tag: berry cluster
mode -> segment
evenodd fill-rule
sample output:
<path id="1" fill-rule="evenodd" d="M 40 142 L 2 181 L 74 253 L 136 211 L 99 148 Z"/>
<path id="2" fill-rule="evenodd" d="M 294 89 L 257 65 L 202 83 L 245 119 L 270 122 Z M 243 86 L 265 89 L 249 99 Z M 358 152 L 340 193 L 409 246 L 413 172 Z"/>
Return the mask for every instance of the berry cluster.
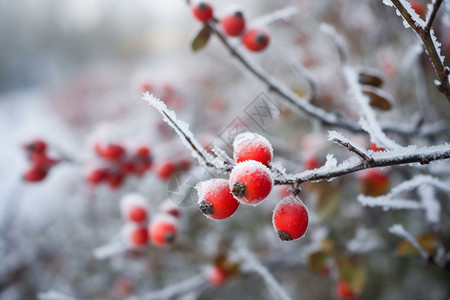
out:
<path id="1" fill-rule="evenodd" d="M 231 171 L 229 179 L 211 179 L 197 184 L 198 200 L 199 207 L 202 213 L 209 218 L 219 220 L 227 218 L 234 214 L 240 203 L 247 205 L 255 206 L 262 202 L 271 192 L 273 185 L 273 180 L 271 172 L 269 168 L 273 155 L 273 151 L 270 142 L 262 136 L 252 133 L 242 133 L 237 135 L 233 143 L 233 156 L 236 163 L 235 167 Z M 298 239 L 304 235 L 308 226 L 308 211 L 302 202 L 298 197 L 291 195 L 282 200 L 275 208 L 272 219 L 274 227 L 280 238 L 285 241 L 289 240 Z"/>
<path id="2" fill-rule="evenodd" d="M 106 145 L 104 145 L 97 143 L 94 146 L 95 151 L 98 156 L 103 159 L 103 163 L 99 166 L 93 167 L 88 170 L 87 178 L 88 182 L 95 186 L 101 183 L 107 183 L 109 187 L 114 189 L 120 187 L 123 183 L 127 175 L 143 176 L 152 166 L 152 157 L 149 147 L 145 146 L 141 146 L 134 150 L 134 153 L 129 154 L 123 145 L 111 143 Z"/>
<path id="3" fill-rule="evenodd" d="M 270 39 L 268 32 L 262 28 L 246 28 L 246 19 L 244 13 L 238 9 L 233 9 L 220 20 L 221 27 L 224 34 L 230 37 L 241 37 L 242 44 L 250 51 L 257 52 L 264 50 L 268 46 Z M 201 22 L 205 23 L 215 19 L 213 16 L 213 8 L 208 2 L 200 1 L 195 3 L 191 4 L 191 9 L 195 18 Z"/>
<path id="4" fill-rule="evenodd" d="M 180 215 L 179 209 L 176 205 L 169 201 L 163 202 L 160 206 L 158 214 L 150 221 L 150 211 L 145 199 L 142 195 L 135 193 L 125 194 L 121 200 L 121 212 L 124 219 L 127 223 L 124 229 L 124 234 L 130 248 L 137 250 L 145 248 L 149 242 L 158 247 L 166 248 L 170 246 L 175 242 L 178 232 L 178 219 Z"/>
<path id="5" fill-rule="evenodd" d="M 47 175 L 49 171 L 53 166 L 59 162 L 57 159 L 50 157 L 47 153 L 47 146 L 46 142 L 40 139 L 36 139 L 25 145 L 24 148 L 28 157 L 30 164 L 24 174 L 23 179 L 28 182 L 38 182 L 44 179 Z"/>

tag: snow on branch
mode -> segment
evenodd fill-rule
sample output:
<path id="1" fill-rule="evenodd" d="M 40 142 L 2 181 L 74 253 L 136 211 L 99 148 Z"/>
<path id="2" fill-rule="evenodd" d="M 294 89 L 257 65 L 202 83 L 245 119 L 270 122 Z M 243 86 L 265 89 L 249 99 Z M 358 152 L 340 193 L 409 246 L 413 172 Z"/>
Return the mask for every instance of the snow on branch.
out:
<path id="1" fill-rule="evenodd" d="M 415 146 L 410 146 L 388 151 L 371 153 L 371 159 L 364 161 L 360 158 L 355 157 L 351 157 L 335 167 L 327 167 L 326 165 L 320 168 L 301 172 L 294 175 L 286 175 L 275 178 L 274 183 L 279 185 L 288 184 L 300 184 L 306 182 L 314 181 L 331 180 L 337 177 L 358 171 L 367 168 L 382 167 L 405 164 L 414 163 L 426 164 L 432 161 L 446 159 L 450 158 L 450 144 L 447 143 L 443 145 L 424 147 L 420 148 Z"/>
<path id="2" fill-rule="evenodd" d="M 432 26 L 436 16 L 437 12 L 442 4 L 443 0 L 433 0 L 433 4 L 430 12 L 430 5 L 428 14 L 424 22 L 411 6 L 409 2 L 405 0 L 383 0 L 383 3 L 391 7 L 395 6 L 397 15 L 402 16 L 405 27 L 411 27 L 420 38 L 431 61 L 439 80 L 435 80 L 435 84 L 438 90 L 445 95 L 450 104 L 450 86 L 449 77 L 450 69 L 444 65 L 444 56 L 441 55 L 440 44 L 435 36 Z"/>
<path id="3" fill-rule="evenodd" d="M 371 157 L 367 154 L 365 150 L 352 142 L 348 139 L 344 137 L 341 133 L 334 131 L 329 131 L 328 135 L 328 139 L 344 147 L 350 151 L 353 152 L 359 156 L 360 156 L 363 161 L 367 161 L 371 159 Z"/>
<path id="4" fill-rule="evenodd" d="M 409 242 L 410 242 L 413 247 L 417 249 L 420 254 L 425 260 L 429 260 L 429 254 L 408 231 L 406 231 L 402 224 L 395 224 L 389 228 L 389 232 L 400 237 L 405 239 Z"/>
<path id="5" fill-rule="evenodd" d="M 281 20 L 286 21 L 290 19 L 293 16 L 299 13 L 299 11 L 298 7 L 292 6 L 277 10 L 269 14 L 260 17 L 254 20 L 252 23 L 259 25 L 264 25 L 266 26 Z"/>
<path id="6" fill-rule="evenodd" d="M 192 291 L 200 289 L 206 286 L 207 282 L 206 278 L 204 274 L 199 274 L 188 279 L 172 285 L 170 285 L 163 289 L 151 292 L 147 294 L 139 296 L 133 296 L 125 299 L 128 300 L 160 300 L 171 299 L 174 297 L 185 294 Z"/>
<path id="7" fill-rule="evenodd" d="M 292 299 L 282 287 L 265 266 L 252 254 L 248 250 L 244 248 L 239 248 L 238 252 L 245 262 L 242 268 L 247 268 L 256 272 L 262 277 L 269 288 L 279 300 L 290 300 Z"/>
<path id="8" fill-rule="evenodd" d="M 188 149 L 191 150 L 191 155 L 198 160 L 200 164 L 209 167 L 213 167 L 219 170 L 223 169 L 223 164 L 219 164 L 223 161 L 215 159 L 208 153 L 205 150 L 197 140 L 189 129 L 189 124 L 177 119 L 175 112 L 167 108 L 167 106 L 158 98 L 147 92 L 143 95 L 143 99 L 149 103 L 152 106 L 157 109 L 159 113 L 163 116 L 163 120 L 173 128 L 180 138 L 181 140 Z"/>
<path id="9" fill-rule="evenodd" d="M 435 196 L 435 187 L 449 193 L 450 193 L 449 183 L 446 183 L 432 176 L 419 175 L 412 179 L 404 182 L 393 188 L 388 194 L 377 197 L 369 197 L 362 195 L 358 196 L 358 201 L 364 206 L 375 207 L 379 206 L 384 208 L 385 210 L 392 209 L 424 209 L 426 214 L 427 221 L 432 224 L 436 224 L 439 222 L 440 218 L 441 205 Z M 418 187 L 418 192 L 422 202 L 400 199 L 396 198 L 402 193 L 416 189 Z"/>

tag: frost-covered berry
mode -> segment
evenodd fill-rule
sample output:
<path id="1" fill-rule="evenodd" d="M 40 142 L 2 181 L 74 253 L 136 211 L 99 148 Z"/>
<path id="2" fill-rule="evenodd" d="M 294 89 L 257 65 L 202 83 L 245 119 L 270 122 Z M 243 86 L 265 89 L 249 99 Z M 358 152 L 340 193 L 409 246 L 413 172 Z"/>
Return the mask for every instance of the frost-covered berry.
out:
<path id="1" fill-rule="evenodd" d="M 32 166 L 27 170 L 23 176 L 23 180 L 27 181 L 28 182 L 37 182 L 41 181 L 46 177 L 47 173 L 47 169 L 43 168 L 35 167 L 37 166 Z"/>
<path id="2" fill-rule="evenodd" d="M 200 210 L 204 215 L 212 219 L 221 220 L 229 217 L 234 214 L 237 209 L 240 203 L 236 200 L 231 192 L 228 180 L 224 179 L 212 179 L 205 181 L 201 182 L 196 186 L 198 194 L 198 202 Z"/>
<path id="3" fill-rule="evenodd" d="M 308 227 L 309 220 L 308 213 L 307 209 L 303 203 L 300 199 L 294 196 L 289 196 L 280 201 L 276 206 L 274 210 L 272 220 L 274 228 L 278 235 L 281 240 L 286 241 L 298 239 L 304 235 Z"/>
<path id="4" fill-rule="evenodd" d="M 141 194 L 135 193 L 128 193 L 121 198 L 120 205 L 122 215 L 125 220 L 137 223 L 141 223 L 147 221 L 149 215 L 149 211 L 147 203 L 145 198 Z"/>
<path id="5" fill-rule="evenodd" d="M 270 194 L 273 184 L 273 180 L 269 169 L 260 162 L 251 160 L 239 163 L 231 171 L 229 183 L 230 188 L 235 198 L 244 204 L 253 205 L 257 205 Z"/>
<path id="6" fill-rule="evenodd" d="M 175 241 L 177 237 L 178 233 L 178 224 L 177 220 L 174 216 L 166 214 L 160 214 L 155 217 L 151 222 L 149 228 L 150 238 L 153 244 L 156 246 L 164 248 L 170 247 Z"/>
<path id="7" fill-rule="evenodd" d="M 236 162 L 241 162 L 249 160 L 253 160 L 258 161 L 268 167 L 268 163 L 272 161 L 273 151 L 272 146 L 268 140 L 262 136 L 258 134 L 249 132 L 245 132 L 237 135 L 233 142 L 233 155 Z"/>
<path id="8" fill-rule="evenodd" d="M 339 280 L 336 285 L 336 293 L 338 298 L 342 300 L 351 300 L 356 298 L 356 296 L 349 286 L 348 283 L 343 280 Z"/>
<path id="9" fill-rule="evenodd" d="M 207 2 L 203 1 L 199 1 L 192 4 L 191 9 L 193 14 L 196 19 L 204 23 L 208 22 L 212 17 L 213 13 L 213 10 L 211 5 Z"/>
<path id="10" fill-rule="evenodd" d="M 246 23 L 245 18 L 241 10 L 235 10 L 235 11 L 229 14 L 222 18 L 221 23 L 223 30 L 227 36 L 237 36 L 241 35 L 244 31 Z"/>
<path id="11" fill-rule="evenodd" d="M 242 40 L 243 45 L 249 50 L 254 52 L 258 52 L 263 50 L 268 46 L 270 39 L 270 38 L 268 34 L 265 30 L 256 28 L 255 29 L 251 29 L 249 30 L 243 35 Z"/>
<path id="12" fill-rule="evenodd" d="M 109 144 L 104 148 L 103 157 L 107 159 L 113 160 L 117 160 L 121 158 L 125 153 L 125 148 L 120 145 L 116 144 Z"/>
<path id="13" fill-rule="evenodd" d="M 148 244 L 149 238 L 148 230 L 145 226 L 133 224 L 134 223 L 130 223 L 125 226 L 124 231 L 129 246 L 134 249 L 139 249 L 144 247 Z"/>
<path id="14" fill-rule="evenodd" d="M 219 286 L 224 284 L 228 277 L 227 271 L 222 268 L 214 265 L 215 266 L 210 266 L 207 270 L 207 279 L 210 284 L 214 286 Z"/>
<path id="15" fill-rule="evenodd" d="M 179 218 L 181 213 L 180 211 L 180 207 L 171 201 L 169 200 L 164 200 L 160 205 L 159 209 L 162 213 L 171 215 L 177 218 Z"/>

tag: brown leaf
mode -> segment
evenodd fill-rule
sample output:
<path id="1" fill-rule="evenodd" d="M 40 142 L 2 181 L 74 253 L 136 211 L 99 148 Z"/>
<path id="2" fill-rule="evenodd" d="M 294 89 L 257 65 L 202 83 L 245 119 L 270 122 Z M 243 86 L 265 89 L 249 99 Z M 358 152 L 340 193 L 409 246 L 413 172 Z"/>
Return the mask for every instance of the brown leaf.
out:
<path id="1" fill-rule="evenodd" d="M 358 79 L 360 84 L 365 85 L 369 85 L 375 87 L 380 87 L 383 83 L 382 75 L 381 72 L 376 69 L 365 67 L 361 67 L 359 70 L 359 77 Z"/>
<path id="2" fill-rule="evenodd" d="M 322 251 L 317 251 L 312 253 L 311 253 L 308 258 L 308 268 L 312 271 L 319 273 L 322 273 L 325 267 L 326 268 L 327 267 L 326 263 L 329 256 L 330 255 Z"/>
<path id="3" fill-rule="evenodd" d="M 392 108 L 393 98 L 389 93 L 381 89 L 374 87 L 366 85 L 363 85 L 362 88 L 364 94 L 370 98 L 370 105 L 381 110 L 389 110 Z"/>
<path id="4" fill-rule="evenodd" d="M 203 48 L 207 43 L 211 35 L 211 28 L 205 25 L 198 33 L 194 38 L 191 45 L 191 49 L 195 52 Z"/>

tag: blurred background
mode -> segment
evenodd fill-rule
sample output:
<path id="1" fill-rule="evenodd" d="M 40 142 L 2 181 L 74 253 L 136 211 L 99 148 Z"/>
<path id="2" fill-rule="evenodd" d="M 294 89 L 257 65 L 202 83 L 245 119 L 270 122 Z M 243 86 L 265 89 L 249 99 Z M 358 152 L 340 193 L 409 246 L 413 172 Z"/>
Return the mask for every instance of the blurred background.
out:
<path id="1" fill-rule="evenodd" d="M 337 299 L 334 287 L 337 275 L 329 258 L 327 275 L 308 267 L 310 254 L 331 241 L 333 255 L 358 258 L 357 266 L 365 265 L 363 299 L 448 299 L 450 291 L 448 274 L 416 258 L 399 258 L 393 255 L 399 240 L 386 231 L 392 223 L 405 223 L 417 236 L 428 232 L 421 212 L 388 213 L 364 208 L 355 200 L 361 190 L 352 175 L 316 189 L 307 190 L 313 225 L 307 238 L 290 243 L 280 243 L 271 225 L 271 212 L 282 191 L 277 189 L 259 209 L 241 208 L 231 221 L 215 222 L 206 219 L 194 204 L 182 209 L 179 240 L 171 252 L 150 245 L 145 251 L 126 251 L 98 261 L 92 253 L 119 234 L 124 222 L 120 217 L 119 200 L 129 192 L 138 192 L 146 197 L 153 213 L 167 197 L 169 175 L 161 174 L 163 162 L 186 158 L 193 172 L 199 169 L 177 137 L 156 112 L 141 99 L 143 91 L 149 90 L 163 99 L 192 130 L 203 145 L 215 142 L 229 151 L 220 135 L 239 117 L 252 130 L 261 132 L 274 144 L 276 157 L 292 172 L 303 171 L 312 151 L 320 164 L 331 151 L 339 159 L 347 158 L 349 154 L 326 142 L 327 129 L 279 104 L 280 114 L 261 129 L 243 113 L 267 89 L 233 59 L 214 36 L 202 51 L 191 52 L 191 42 L 201 26 L 192 16 L 184 0 L 126 0 L 0 0 L 0 230 L 0 300 L 38 299 L 39 292 L 57 291 L 78 299 L 124 299 L 132 295 L 140 295 L 166 287 L 199 273 L 225 250 L 231 248 L 237 236 L 264 261 L 272 263 L 274 273 L 293 299 Z M 311 92 L 307 82 L 292 69 L 292 64 L 300 64 L 310 72 L 319 87 L 313 104 L 356 121 L 359 113 L 348 98 L 335 45 L 319 30 L 321 22 L 332 24 L 348 43 L 352 64 L 369 66 L 380 71 L 386 80 L 383 88 L 394 96 L 393 110 L 378 112 L 381 122 L 409 124 L 421 119 L 425 122 L 450 119 L 448 104 L 433 86 L 434 74 L 412 31 L 404 28 L 392 9 L 372 0 L 243 0 L 239 2 L 250 21 L 288 6 L 298 7 L 299 11 L 293 18 L 270 24 L 271 44 L 265 53 L 247 55 L 302 96 Z M 96 153 L 95 144 L 118 143 L 131 152 L 139 145 L 149 146 L 153 161 L 151 169 L 143 175 L 127 177 L 116 186 L 92 185 L 87 179 L 93 167 L 108 164 Z M 204 288 L 187 293 L 175 299 L 275 299 L 259 277 L 246 274 L 219 288 Z M 30 183 L 23 179 L 30 162 L 23 147 L 36 138 L 45 140 L 50 157 L 60 160 L 42 181 Z M 436 22 L 436 30 L 445 54 L 450 48 L 447 22 L 448 14 L 443 8 Z M 424 145 L 449 141 L 449 130 L 429 139 L 397 137 L 402 143 Z M 420 171 L 410 169 L 389 173 L 392 187 Z M 443 209 L 442 239 L 449 246 L 448 202 Z M 230 1 L 211 1 L 219 17 L 229 9 Z M 448 179 L 448 162 L 442 162 L 433 171 Z M 347 249 L 350 240 L 368 246 L 360 252 Z M 370 142 L 365 135 L 351 135 L 367 148 Z M 55 296 L 41 299 L 73 299 Z M 448 195 L 438 194 L 439 200 L 448 199 Z"/>

